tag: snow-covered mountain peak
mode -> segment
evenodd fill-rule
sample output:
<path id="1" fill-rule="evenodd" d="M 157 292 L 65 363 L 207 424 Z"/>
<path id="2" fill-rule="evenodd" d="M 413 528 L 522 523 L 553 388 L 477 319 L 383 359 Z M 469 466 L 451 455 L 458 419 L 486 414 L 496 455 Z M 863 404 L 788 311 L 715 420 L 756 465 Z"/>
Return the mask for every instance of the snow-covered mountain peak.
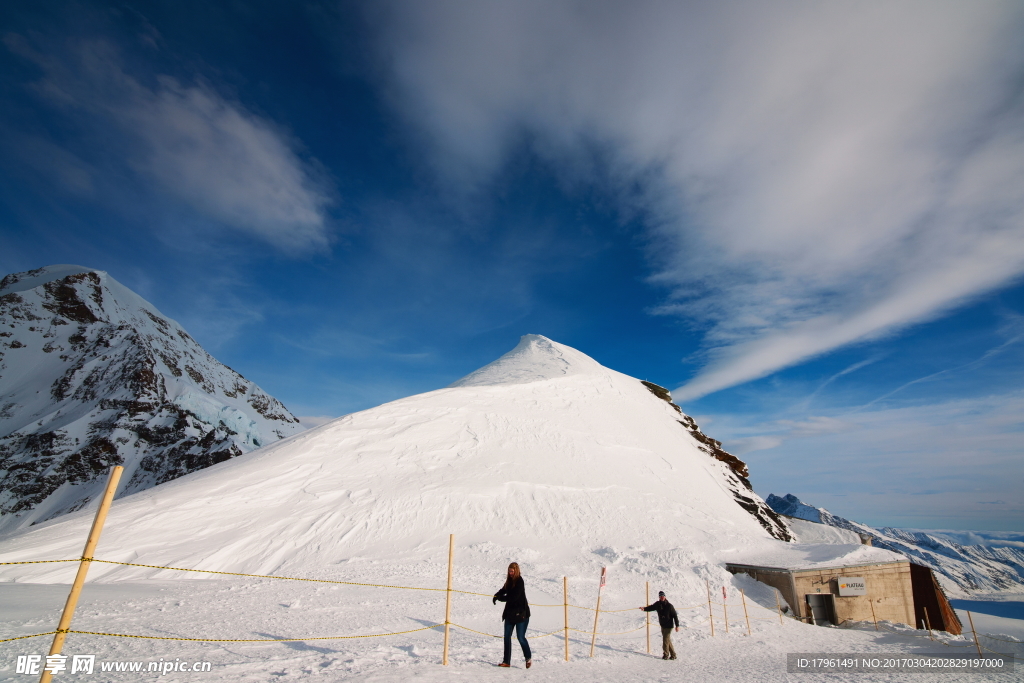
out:
<path id="1" fill-rule="evenodd" d="M 609 371 L 587 355 L 575 349 L 555 342 L 541 335 L 528 334 L 521 337 L 516 347 L 496 360 L 453 383 L 450 387 L 488 386 L 525 384 L 583 374 L 595 374 Z"/>
<path id="2" fill-rule="evenodd" d="M 799 498 L 792 494 L 787 494 L 781 497 L 769 493 L 766 503 L 780 514 L 821 524 L 828 524 L 832 516 L 827 510 L 805 504 Z"/>
<path id="3" fill-rule="evenodd" d="M 26 291 L 56 280 L 72 275 L 94 272 L 101 277 L 105 277 L 107 273 L 81 266 L 66 264 L 58 264 L 20 273 L 13 273 L 6 276 L 0 281 L 0 295 Z"/>
<path id="4" fill-rule="evenodd" d="M 105 272 L 74 265 L 57 265 L 9 275 L 0 280 L 0 530 L 17 529 L 82 507 L 102 488 L 103 476 L 112 463 L 126 466 L 124 495 L 241 454 L 302 430 L 297 421 L 277 400 L 209 355 L 182 327 Z"/>

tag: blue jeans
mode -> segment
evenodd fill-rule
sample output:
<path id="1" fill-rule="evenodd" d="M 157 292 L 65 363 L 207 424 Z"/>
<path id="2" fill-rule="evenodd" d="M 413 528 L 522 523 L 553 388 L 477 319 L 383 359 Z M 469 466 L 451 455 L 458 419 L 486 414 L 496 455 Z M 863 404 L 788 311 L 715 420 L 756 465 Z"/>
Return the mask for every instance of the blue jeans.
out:
<path id="1" fill-rule="evenodd" d="M 511 654 L 511 638 L 513 630 L 515 630 L 517 638 L 522 648 L 525 660 L 529 662 L 532 658 L 530 648 L 525 636 L 529 621 L 529 617 L 523 621 L 516 624 L 506 621 L 504 623 L 504 654 L 503 663 L 510 664 Z"/>

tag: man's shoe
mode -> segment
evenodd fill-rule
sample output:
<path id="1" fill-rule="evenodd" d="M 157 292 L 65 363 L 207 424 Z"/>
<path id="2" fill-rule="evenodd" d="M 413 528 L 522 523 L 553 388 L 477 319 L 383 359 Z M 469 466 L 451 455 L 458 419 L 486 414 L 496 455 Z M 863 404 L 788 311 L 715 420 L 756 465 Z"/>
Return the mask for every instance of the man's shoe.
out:
<path id="1" fill-rule="evenodd" d="M 527 660 L 525 664 L 526 668 L 528 669 L 530 668 L 532 664 L 532 660 Z"/>
<path id="2" fill-rule="evenodd" d="M 670 660 L 675 660 L 678 658 L 674 655 L 669 657 Z"/>
<path id="3" fill-rule="evenodd" d="M 503 662 L 499 664 L 496 666 L 506 668 L 510 668 L 510 664 L 508 663 Z"/>
<path id="4" fill-rule="evenodd" d="M 662 659 L 664 660 L 668 660 L 669 659 L 668 655 L 663 655 Z"/>

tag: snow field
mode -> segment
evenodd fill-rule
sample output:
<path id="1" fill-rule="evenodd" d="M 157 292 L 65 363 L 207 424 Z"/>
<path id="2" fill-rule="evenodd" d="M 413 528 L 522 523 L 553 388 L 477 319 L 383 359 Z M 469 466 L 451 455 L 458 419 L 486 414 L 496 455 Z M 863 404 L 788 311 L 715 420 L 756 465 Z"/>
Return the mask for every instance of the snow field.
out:
<path id="1" fill-rule="evenodd" d="M 65 654 L 96 654 L 98 661 L 212 661 L 212 674 L 187 673 L 141 676 L 169 681 L 223 680 L 243 682 L 277 680 L 359 681 L 397 681 L 506 680 L 527 675 L 533 680 L 578 683 L 597 680 L 622 681 L 699 680 L 746 681 L 838 681 L 840 675 L 786 674 L 786 652 L 923 654 L 947 650 L 909 629 L 886 625 L 897 632 L 875 632 L 869 623 L 848 630 L 814 627 L 787 620 L 780 626 L 777 620 L 752 622 L 753 635 L 747 637 L 741 611 L 737 621 L 730 608 L 731 633 L 725 635 L 720 622 L 712 639 L 706 625 L 672 634 L 680 660 L 668 663 L 660 659 L 660 631 L 652 626 L 652 655 L 647 655 L 644 630 L 621 636 L 599 636 L 594 658 L 589 658 L 590 634 L 571 632 L 571 662 L 564 662 L 564 642 L 560 635 L 540 638 L 541 633 L 561 626 L 561 608 L 535 608 L 528 634 L 535 664 L 526 675 L 518 644 L 513 643 L 513 671 L 494 668 L 501 657 L 501 640 L 452 628 L 449 667 L 441 667 L 441 628 L 389 637 L 277 643 L 204 643 L 118 638 L 69 634 Z M 72 629 L 178 637 L 284 638 L 299 635 L 338 635 L 419 628 L 443 619 L 444 593 L 309 584 L 260 579 L 141 581 L 87 584 Z M 57 623 L 68 585 L 0 583 L 0 601 L 5 607 L 0 623 L 4 637 L 50 630 Z M 454 600 L 453 621 L 495 634 L 499 633 L 501 604 L 493 607 L 489 598 L 460 595 Z M 46 653 L 51 637 L 0 644 L 0 681 L 29 680 L 13 671 L 17 654 Z M 560 601 L 560 591 L 548 590 L 554 583 L 535 580 L 527 584 L 531 601 Z M 602 614 L 600 631 L 621 623 L 642 624 L 643 616 L 639 611 L 618 618 Z M 1008 680 L 1005 674 L 942 674 L 944 681 Z M 615 608 L 631 600 L 608 586 L 601 602 Z M 573 626 L 590 631 L 592 613 L 573 610 Z M 872 682 L 906 680 L 895 674 L 858 674 L 857 680 Z M 139 680 L 139 673 L 109 673 L 102 680 L 117 681 Z M 409 567 L 391 577 L 401 581 L 423 568 Z M 964 639 L 945 637 L 950 644 L 965 645 Z M 587 588 L 596 589 L 596 579 Z"/>
<path id="2" fill-rule="evenodd" d="M 971 619 L 975 627 L 981 635 L 980 642 L 985 651 L 989 654 L 994 651 L 1015 657 L 1017 666 L 1024 667 L 1024 620 L 1003 617 L 972 611 L 969 618 L 966 610 L 955 609 L 964 626 L 965 633 L 969 633 Z"/>

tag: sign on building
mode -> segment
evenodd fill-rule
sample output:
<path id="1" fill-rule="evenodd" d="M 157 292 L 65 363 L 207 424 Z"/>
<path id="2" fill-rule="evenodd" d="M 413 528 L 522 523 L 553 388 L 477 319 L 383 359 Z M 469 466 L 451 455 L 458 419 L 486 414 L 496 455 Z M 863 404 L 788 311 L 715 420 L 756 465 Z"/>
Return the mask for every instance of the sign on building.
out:
<path id="1" fill-rule="evenodd" d="M 838 577 L 837 579 L 840 597 L 859 596 L 866 595 L 866 583 L 864 577 Z"/>

